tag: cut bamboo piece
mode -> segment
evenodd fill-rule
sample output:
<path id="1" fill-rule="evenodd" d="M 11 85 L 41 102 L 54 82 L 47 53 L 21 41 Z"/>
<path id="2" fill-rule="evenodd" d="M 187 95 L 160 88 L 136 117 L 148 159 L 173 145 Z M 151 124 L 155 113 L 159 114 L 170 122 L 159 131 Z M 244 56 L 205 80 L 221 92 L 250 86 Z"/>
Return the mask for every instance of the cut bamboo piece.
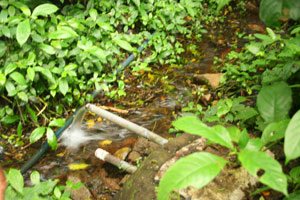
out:
<path id="1" fill-rule="evenodd" d="M 137 167 L 132 165 L 125 161 L 123 161 L 116 157 L 112 155 L 108 152 L 100 148 L 98 148 L 95 152 L 95 156 L 100 159 L 104 161 L 108 162 L 114 165 L 115 166 L 125 170 L 126 171 L 130 173 L 134 173 L 137 169 Z"/>
<path id="2" fill-rule="evenodd" d="M 116 115 L 111 113 L 92 104 L 87 104 L 86 107 L 86 109 L 96 114 L 101 117 L 106 119 L 116 124 L 133 132 L 139 135 L 157 143 L 161 145 L 162 145 L 168 142 L 168 140 L 145 128 L 141 126 L 135 124 Z"/>

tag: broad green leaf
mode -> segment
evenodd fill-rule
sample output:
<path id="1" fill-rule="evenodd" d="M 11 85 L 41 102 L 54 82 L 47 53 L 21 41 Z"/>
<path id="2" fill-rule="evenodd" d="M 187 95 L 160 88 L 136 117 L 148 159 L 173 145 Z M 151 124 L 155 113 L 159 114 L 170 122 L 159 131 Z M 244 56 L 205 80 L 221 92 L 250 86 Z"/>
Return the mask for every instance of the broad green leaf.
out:
<path id="1" fill-rule="evenodd" d="M 238 145 L 240 149 L 244 149 L 247 145 L 249 141 L 249 138 L 248 133 L 246 129 L 243 129 L 243 131 L 241 131 L 241 135 L 238 142 Z"/>
<path id="2" fill-rule="evenodd" d="M 238 140 L 239 142 L 241 136 L 241 132 L 240 129 L 234 126 L 231 126 L 226 128 L 230 136 L 232 141 L 238 143 Z"/>
<path id="3" fill-rule="evenodd" d="M 39 127 L 37 128 L 31 133 L 30 138 L 30 143 L 33 143 L 37 141 L 44 135 L 46 128 L 44 127 Z"/>
<path id="4" fill-rule="evenodd" d="M 10 16 L 14 16 L 15 15 L 15 11 L 16 11 L 15 7 L 11 6 L 9 6 L 8 9 L 8 13 Z"/>
<path id="5" fill-rule="evenodd" d="M 10 76 L 14 81 L 20 85 L 26 85 L 26 81 L 24 77 L 21 73 L 14 71 L 16 72 L 11 73 Z"/>
<path id="6" fill-rule="evenodd" d="M 291 107 L 292 99 L 292 93 L 290 87 L 284 82 L 276 82 L 269 86 L 264 86 L 260 91 L 257 98 L 257 106 L 260 113 L 263 119 L 268 123 L 280 121 L 288 118 L 288 114 Z"/>
<path id="7" fill-rule="evenodd" d="M 56 81 L 52 74 L 48 68 L 38 67 L 34 67 L 34 70 L 37 72 L 41 72 L 51 84 L 56 84 Z"/>
<path id="8" fill-rule="evenodd" d="M 38 171 L 34 170 L 31 174 L 30 177 L 32 184 L 35 185 L 40 183 L 40 175 Z"/>
<path id="9" fill-rule="evenodd" d="M 114 31 L 114 28 L 108 23 L 99 21 L 98 23 L 97 21 L 97 24 L 98 26 L 106 31 L 112 31 L 110 32 Z"/>
<path id="10" fill-rule="evenodd" d="M 5 74 L 1 73 L 0 74 L 0 86 L 4 86 L 6 82 L 6 78 Z"/>
<path id="11" fill-rule="evenodd" d="M 117 45 L 126 50 L 131 52 L 135 50 L 134 49 L 129 42 L 125 41 L 126 40 L 117 39 L 113 39 L 113 40 Z"/>
<path id="12" fill-rule="evenodd" d="M 249 50 L 248 51 L 255 55 L 258 55 L 256 54 L 260 52 L 261 45 L 262 47 L 261 43 L 257 43 L 253 42 L 251 43 L 245 47 Z"/>
<path id="13" fill-rule="evenodd" d="M 29 19 L 25 19 L 24 21 L 18 24 L 16 31 L 16 37 L 19 44 L 21 46 L 27 41 L 30 35 L 31 31 Z"/>
<path id="14" fill-rule="evenodd" d="M 88 52 L 93 55 L 97 57 L 102 61 L 106 60 L 106 55 L 105 51 L 100 48 L 96 46 L 92 46 L 88 48 L 87 51 Z"/>
<path id="15" fill-rule="evenodd" d="M 287 195 L 287 180 L 286 176 L 282 171 L 282 169 L 280 163 L 266 153 L 265 152 L 255 151 L 248 151 L 250 150 L 238 153 L 238 157 L 241 162 L 243 167 L 247 169 L 247 170 L 252 176 L 257 177 L 257 173 L 260 169 L 264 170 L 264 174 L 260 177 L 259 178 L 260 182 L 261 182 L 266 185 L 273 189 L 281 192 L 286 195 Z"/>
<path id="16" fill-rule="evenodd" d="M 47 128 L 47 134 L 46 132 L 47 138 L 48 144 L 49 144 L 52 150 L 56 150 L 57 148 L 57 143 L 56 136 L 51 128 Z"/>
<path id="17" fill-rule="evenodd" d="M 1 119 L 1 122 L 4 124 L 9 125 L 7 124 L 12 124 L 19 120 L 19 116 L 15 115 L 7 115 Z"/>
<path id="18" fill-rule="evenodd" d="M 263 145 L 265 145 L 270 142 L 276 141 L 281 139 L 284 138 L 285 132 L 290 121 L 288 118 L 287 120 L 283 120 L 278 122 L 273 122 L 267 125 L 267 126 L 264 130 L 262 134 L 261 138 Z"/>
<path id="19" fill-rule="evenodd" d="M 20 99 L 24 102 L 28 103 L 28 95 L 23 91 L 19 92 L 17 94 Z"/>
<path id="20" fill-rule="evenodd" d="M 51 55 L 55 54 L 55 50 L 52 46 L 45 44 L 39 44 L 38 47 L 47 53 Z"/>
<path id="21" fill-rule="evenodd" d="M 89 14 L 93 21 L 96 21 L 98 15 L 97 10 L 93 8 L 94 9 L 90 9 L 89 12 Z"/>
<path id="22" fill-rule="evenodd" d="M 6 89 L 8 93 L 8 96 L 15 96 L 17 93 L 16 89 L 13 83 L 9 81 L 6 81 L 5 86 Z"/>
<path id="23" fill-rule="evenodd" d="M 15 190 L 21 194 L 23 194 L 24 182 L 23 177 L 19 170 L 12 168 L 11 167 L 7 176 L 8 182 Z"/>
<path id="24" fill-rule="evenodd" d="M 254 139 L 250 139 L 247 143 L 246 147 L 244 149 L 248 150 L 259 151 L 263 146 L 262 147 L 262 142 L 260 138 L 256 138 Z"/>
<path id="25" fill-rule="evenodd" d="M 52 181 L 53 180 L 49 180 L 47 181 L 41 182 L 35 186 L 35 191 L 39 193 L 38 194 L 44 195 L 48 195 L 52 193 L 54 189 L 55 185 L 56 186 L 58 182 L 58 180 Z M 37 197 L 40 198 L 40 196 Z"/>
<path id="26" fill-rule="evenodd" d="M 287 197 L 282 200 L 299 200 L 300 198 L 300 190 L 296 191 L 292 193 L 290 193 L 288 197 Z"/>
<path id="27" fill-rule="evenodd" d="M 37 117 L 36 113 L 32 110 L 30 106 L 27 104 L 26 107 L 27 110 L 30 115 L 30 116 L 32 119 L 33 120 L 37 123 L 38 123 Z"/>
<path id="28" fill-rule="evenodd" d="M 16 63 L 11 63 L 9 64 L 5 67 L 4 74 L 7 75 L 14 71 L 16 71 L 14 70 L 18 67 Z"/>
<path id="29" fill-rule="evenodd" d="M 60 92 L 64 95 L 66 95 L 67 91 L 68 93 L 69 86 L 67 81 L 66 78 L 63 78 L 59 80 L 59 88 Z"/>
<path id="30" fill-rule="evenodd" d="M 285 133 L 284 146 L 284 150 L 286 157 L 286 163 L 287 163 L 291 160 L 299 157 L 300 155 L 300 110 L 298 110 L 294 115 L 289 123 Z"/>
<path id="31" fill-rule="evenodd" d="M 227 162 L 226 160 L 215 155 L 205 152 L 201 152 L 197 153 L 194 153 L 183 158 L 182 158 L 175 163 L 167 170 L 165 174 L 162 178 L 159 184 L 158 195 L 158 200 L 167 200 L 170 192 L 173 190 L 181 188 L 185 188 L 188 186 L 192 186 L 198 189 L 203 187 L 215 178 L 219 173 Z"/>
<path id="32" fill-rule="evenodd" d="M 18 7 L 26 16 L 30 16 L 31 14 L 31 12 L 27 5 L 22 3 L 19 1 L 15 1 L 10 4 L 14 5 L 17 9 Z"/>
<path id="33" fill-rule="evenodd" d="M 72 28 L 64 26 L 61 27 L 57 30 L 49 33 L 48 37 L 51 39 L 65 39 L 77 37 L 78 35 Z"/>
<path id="34" fill-rule="evenodd" d="M 27 70 L 27 75 L 30 80 L 33 81 L 35 76 L 35 72 L 33 68 L 32 67 L 28 67 Z"/>
<path id="35" fill-rule="evenodd" d="M 50 127 L 54 126 L 59 127 L 63 127 L 65 123 L 65 119 L 61 118 L 60 119 L 56 119 L 52 120 L 49 124 Z"/>
<path id="36" fill-rule="evenodd" d="M 46 16 L 56 12 L 58 9 L 58 7 L 52 4 L 46 3 L 41 5 L 40 5 L 36 7 L 33 11 L 32 16 L 36 16 L 34 17 L 41 16 Z"/>
<path id="37" fill-rule="evenodd" d="M 229 134 L 227 130 L 223 127 L 218 125 L 212 128 L 208 127 L 195 116 L 187 116 L 177 120 L 172 123 L 173 126 L 178 129 L 184 131 L 188 133 L 197 135 L 202 136 L 210 140 L 215 143 L 217 143 L 226 147 L 232 149 L 234 148 Z"/>
<path id="38" fill-rule="evenodd" d="M 246 107 L 241 111 L 236 114 L 235 119 L 236 120 L 246 121 L 247 120 L 258 115 L 258 112 L 253 108 L 248 106 Z"/>
<path id="39" fill-rule="evenodd" d="M 260 4 L 259 15 L 260 19 L 268 26 L 277 26 L 278 28 L 279 24 L 280 26 L 279 19 L 281 16 L 282 11 L 282 7 L 283 1 L 281 0 L 261 0 Z"/>

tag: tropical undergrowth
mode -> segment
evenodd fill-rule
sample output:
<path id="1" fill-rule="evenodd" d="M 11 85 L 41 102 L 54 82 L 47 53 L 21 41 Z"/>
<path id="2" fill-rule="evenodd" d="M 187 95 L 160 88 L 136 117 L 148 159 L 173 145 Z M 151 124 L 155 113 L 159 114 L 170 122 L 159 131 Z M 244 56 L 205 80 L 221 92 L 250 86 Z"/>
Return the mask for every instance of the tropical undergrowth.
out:
<path id="1" fill-rule="evenodd" d="M 260 18 L 269 26 L 273 26 L 273 29 L 267 27 L 266 34 L 256 34 L 247 36 L 248 42 L 244 47 L 231 51 L 224 60 L 216 59 L 224 73 L 221 81 L 222 90 L 216 90 L 221 97 L 216 105 L 209 105 L 205 111 L 201 105 L 192 102 L 184 110 L 186 115 L 172 123 L 175 129 L 207 138 L 209 142 L 223 146 L 230 150 L 230 155 L 235 155 L 237 159 L 233 162 L 207 152 L 194 153 L 181 159 L 169 168 L 159 184 L 158 199 L 167 199 L 172 191 L 192 185 L 196 188 L 202 188 L 210 182 L 218 175 L 225 165 L 234 166 L 238 165 L 244 168 L 266 186 L 263 190 L 271 189 L 281 192 L 284 199 L 299 199 L 300 173 L 299 159 L 300 155 L 300 107 L 298 101 L 299 97 L 300 67 L 300 29 L 299 24 L 300 12 L 299 8 L 280 0 L 276 1 L 262 0 L 260 7 Z M 274 146 L 279 147 L 285 155 L 284 160 L 277 160 L 266 152 L 273 151 Z M 209 127 L 204 123 L 216 122 L 220 125 Z M 289 18 L 294 20 L 289 27 L 284 23 Z M 281 24 L 288 28 L 283 29 Z M 299 3 L 294 0 L 294 5 Z M 249 135 L 255 136 L 250 139 Z"/>
<path id="2" fill-rule="evenodd" d="M 70 4 L 62 2 L 58 4 L 47 1 L 38 1 L 26 0 L 22 1 L 10 0 L 0 1 L 0 66 L 0 93 L 1 97 L 0 120 L 1 130 L 14 130 L 2 132 L 1 137 L 7 141 L 0 145 L 12 145 L 17 149 L 28 143 L 35 143 L 46 135 L 48 142 L 52 149 L 57 149 L 57 142 L 54 132 L 56 128 L 64 126 L 65 118 L 74 108 L 93 101 L 92 91 L 101 90 L 108 98 L 117 98 L 126 95 L 122 62 L 132 53 L 136 56 L 136 61 L 131 63 L 129 67 L 134 72 L 150 71 L 149 65 L 154 65 L 180 63 L 180 54 L 185 50 L 182 44 L 177 40 L 178 36 L 188 39 L 201 40 L 202 34 L 205 30 L 202 26 L 202 21 L 208 23 L 221 13 L 220 10 L 230 1 L 204 0 L 165 0 L 159 1 L 149 0 L 145 1 L 133 0 L 74 1 Z M 7 175 L 10 185 L 7 190 L 6 198 L 31 198 L 33 194 L 35 199 L 69 199 L 69 194 L 64 187 L 57 186 L 58 181 L 40 182 L 38 173 L 33 173 L 31 179 L 32 187 L 24 187 L 24 181 L 19 171 L 11 169 Z M 147 47 L 147 53 L 139 52 L 138 48 L 146 39 L 151 39 Z"/>

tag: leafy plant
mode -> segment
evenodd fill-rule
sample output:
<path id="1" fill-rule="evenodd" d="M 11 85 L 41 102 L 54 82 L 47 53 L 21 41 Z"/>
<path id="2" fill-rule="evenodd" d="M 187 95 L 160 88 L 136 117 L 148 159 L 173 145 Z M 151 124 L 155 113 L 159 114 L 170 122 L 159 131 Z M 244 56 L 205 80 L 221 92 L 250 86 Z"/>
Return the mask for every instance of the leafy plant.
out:
<path id="1" fill-rule="evenodd" d="M 35 199 L 40 200 L 44 199 L 63 200 L 70 200 L 70 190 L 66 190 L 66 186 L 58 186 L 58 180 L 50 180 L 42 182 L 40 180 L 40 175 L 37 171 L 33 171 L 30 176 L 31 182 L 33 186 L 29 187 L 24 187 L 24 182 L 23 177 L 19 170 L 12 168 L 8 171 L 7 178 L 9 184 L 10 184 L 7 188 L 5 192 L 5 199 L 9 200 L 14 199 Z M 79 188 L 84 184 L 80 183 L 73 184 L 72 182 L 67 182 L 67 186 L 71 189 L 77 189 Z"/>
<path id="2" fill-rule="evenodd" d="M 231 154 L 236 154 L 241 165 L 252 175 L 259 178 L 259 181 L 273 189 L 281 192 L 286 195 L 288 183 L 286 176 L 282 171 L 280 163 L 270 156 L 264 151 L 265 145 L 284 138 L 284 152 L 286 156 L 286 163 L 296 158 L 300 157 L 300 151 L 299 146 L 300 141 L 299 134 L 300 110 L 289 120 L 288 114 L 291 104 L 291 92 L 289 86 L 284 82 L 276 82 L 275 84 L 263 86 L 258 96 L 257 105 L 259 112 L 267 125 L 263 132 L 262 138 L 250 139 L 246 130 L 241 131 L 235 127 L 230 127 L 226 128 L 220 125 L 212 127 L 208 127 L 195 116 L 189 116 L 181 118 L 173 122 L 173 126 L 177 129 L 184 131 L 188 133 L 198 135 L 206 138 L 213 143 L 219 144 L 228 148 L 232 151 Z M 203 187 L 216 177 L 225 164 L 230 162 L 209 153 L 194 153 L 182 159 L 170 167 L 159 183 L 158 199 L 167 199 L 170 192 L 174 189 L 184 188 L 189 185 L 199 188 Z M 292 172 L 292 182 L 297 186 L 298 182 L 297 167 Z M 202 168 L 212 165 L 216 167 L 209 173 L 203 173 Z M 264 170 L 264 174 L 258 177 L 257 173 L 260 169 Z M 202 159 L 209 160 L 203 164 Z M 286 92 L 286 96 L 278 95 Z M 289 99 L 286 101 L 282 101 L 282 98 Z M 216 161 L 216 157 L 221 160 Z M 278 115 L 279 112 L 283 115 Z M 191 170 L 186 170 L 187 167 Z M 235 142 L 238 146 L 234 145 Z"/>

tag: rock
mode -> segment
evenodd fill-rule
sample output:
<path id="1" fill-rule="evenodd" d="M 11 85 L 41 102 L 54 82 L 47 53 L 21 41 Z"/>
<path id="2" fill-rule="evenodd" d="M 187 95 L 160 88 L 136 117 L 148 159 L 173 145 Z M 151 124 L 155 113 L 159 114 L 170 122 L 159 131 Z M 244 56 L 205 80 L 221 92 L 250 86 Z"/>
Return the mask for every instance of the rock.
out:
<path id="1" fill-rule="evenodd" d="M 202 81 L 206 82 L 207 81 L 210 86 L 214 89 L 218 87 L 220 82 L 220 79 L 223 74 L 224 73 L 209 73 L 205 74 L 198 74 L 194 76 L 194 80 L 195 79 L 201 82 Z"/>
<path id="2" fill-rule="evenodd" d="M 70 197 L 74 200 L 82 200 L 91 199 L 92 197 L 92 196 L 90 192 L 86 186 L 85 185 L 77 189 L 71 189 L 71 193 Z M 74 183 L 81 183 L 86 181 L 84 180 L 83 180 L 82 176 L 85 176 L 85 179 L 88 175 L 87 172 L 83 171 L 79 172 L 71 173 L 66 180 L 71 181 Z M 85 173 L 87 174 L 82 174 Z"/>
<path id="3" fill-rule="evenodd" d="M 128 156 L 128 160 L 132 162 L 136 162 L 137 159 L 141 157 L 141 156 L 138 152 L 134 151 L 132 151 Z"/>

